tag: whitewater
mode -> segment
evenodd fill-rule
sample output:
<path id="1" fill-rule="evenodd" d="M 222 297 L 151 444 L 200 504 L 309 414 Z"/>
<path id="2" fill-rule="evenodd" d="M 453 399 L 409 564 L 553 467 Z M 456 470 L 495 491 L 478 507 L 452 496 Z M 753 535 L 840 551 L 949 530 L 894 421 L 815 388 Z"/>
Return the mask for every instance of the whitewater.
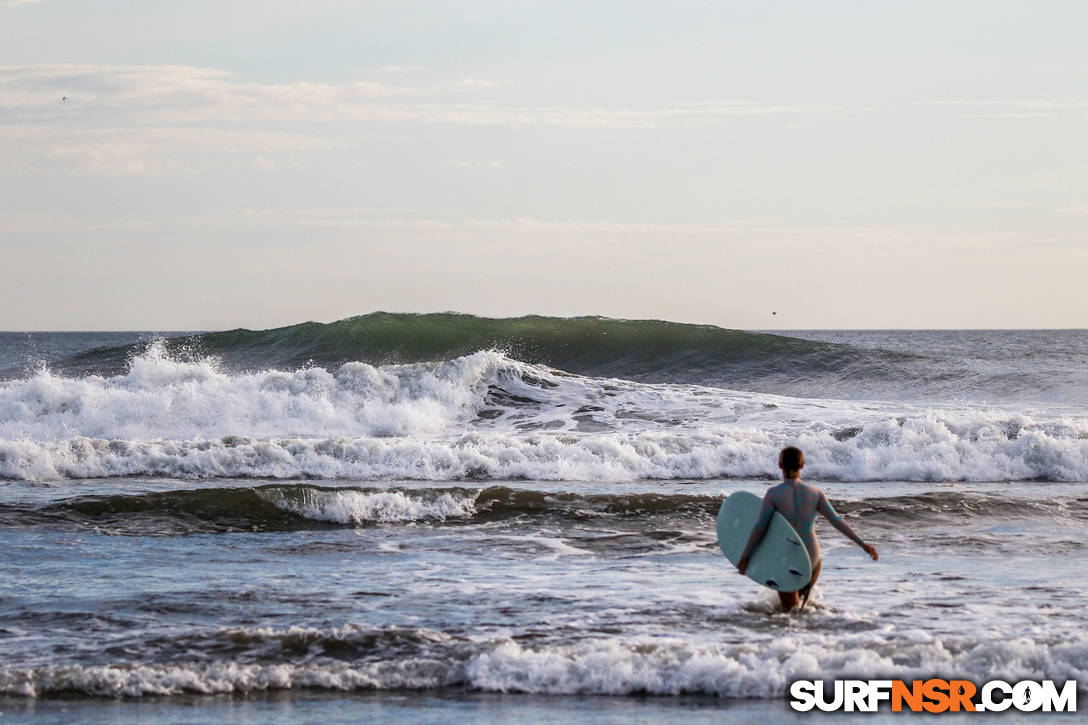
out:
<path id="1" fill-rule="evenodd" d="M 790 718 L 781 698 L 792 679 L 842 676 L 1073 679 L 1088 684 L 1088 598 L 1079 582 L 1088 505 L 1088 331 L 805 331 L 771 334 L 654 321 L 373 314 L 333 323 L 211 333 L 0 333 L 0 541 L 8 555 L 0 565 L 0 710 L 46 721 L 172 720 L 186 707 L 201 720 L 241 714 L 264 721 L 372 717 L 402 721 L 464 717 L 497 722 L 535 712 L 565 723 L 639 715 L 652 721 Z M 723 497 L 738 489 L 760 494 L 777 478 L 777 452 L 789 444 L 806 452 L 805 475 L 882 555 L 878 565 L 828 527 L 818 528 L 827 556 L 814 607 L 799 617 L 775 614 L 773 596 L 732 571 L 717 549 L 712 522 Z"/>
<path id="2" fill-rule="evenodd" d="M 795 398 L 694 385 L 645 383 L 583 376 L 514 360 L 499 351 L 483 351 L 449 361 L 379 366 L 350 361 L 330 370 L 317 367 L 237 373 L 221 370 L 215 360 L 174 361 L 158 341 L 132 358 L 124 374 L 70 378 L 43 369 L 27 378 L 0 384 L 0 477 L 41 481 L 126 476 L 403 479 L 458 480 L 467 478 L 596 481 L 774 476 L 775 451 L 788 444 L 802 445 L 811 455 L 810 475 L 831 480 L 981 481 L 1022 480 L 1082 481 L 1088 479 L 1088 420 L 1081 409 L 1053 404 L 1005 406 L 960 403 L 924 404 Z"/>

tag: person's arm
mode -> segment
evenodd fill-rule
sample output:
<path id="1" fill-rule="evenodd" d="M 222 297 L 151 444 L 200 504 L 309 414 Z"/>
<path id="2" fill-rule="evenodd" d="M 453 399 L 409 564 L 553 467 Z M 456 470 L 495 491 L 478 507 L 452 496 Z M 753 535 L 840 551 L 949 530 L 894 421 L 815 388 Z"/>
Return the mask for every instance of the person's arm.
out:
<path id="1" fill-rule="evenodd" d="M 874 561 L 878 560 L 878 554 L 874 547 L 865 543 L 841 517 L 837 513 L 826 498 L 822 491 L 819 497 L 818 506 L 818 510 L 835 528 L 853 541 L 869 554 Z"/>
<path id="2" fill-rule="evenodd" d="M 761 510 L 737 565 L 739 573 L 745 574 L 748 566 L 750 555 L 765 535 L 774 512 L 774 506 L 771 500 L 769 491 L 764 497 Z"/>

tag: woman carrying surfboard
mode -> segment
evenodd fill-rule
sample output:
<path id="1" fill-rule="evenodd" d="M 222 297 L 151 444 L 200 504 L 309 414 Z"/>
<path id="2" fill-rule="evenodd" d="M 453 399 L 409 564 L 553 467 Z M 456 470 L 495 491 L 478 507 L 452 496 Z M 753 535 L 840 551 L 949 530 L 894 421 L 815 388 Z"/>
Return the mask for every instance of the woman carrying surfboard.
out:
<path id="1" fill-rule="evenodd" d="M 875 548 L 865 543 L 835 511 L 821 490 L 814 486 L 802 482 L 800 474 L 804 464 L 804 455 L 800 449 L 792 446 L 783 449 L 780 454 L 779 465 L 783 473 L 783 483 L 774 486 L 765 494 L 759 515 L 736 567 L 744 575 L 748 567 L 750 556 L 762 540 L 771 522 L 773 514 L 777 511 L 792 525 L 807 549 L 812 565 L 812 574 L 808 583 L 798 591 L 778 591 L 783 611 L 788 611 L 806 600 L 818 577 L 821 565 L 819 544 L 814 529 L 815 516 L 819 512 L 838 530 L 856 543 L 870 555 L 874 561 L 878 560 L 878 554 Z"/>

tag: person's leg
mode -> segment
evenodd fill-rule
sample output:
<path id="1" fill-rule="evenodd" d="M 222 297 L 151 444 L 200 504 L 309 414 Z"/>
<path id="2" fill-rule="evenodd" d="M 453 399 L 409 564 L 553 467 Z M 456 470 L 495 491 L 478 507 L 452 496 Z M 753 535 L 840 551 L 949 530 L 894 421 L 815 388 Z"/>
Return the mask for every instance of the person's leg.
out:
<path id="1" fill-rule="evenodd" d="M 799 605 L 803 608 L 807 602 L 811 592 L 812 587 L 815 585 L 820 573 L 822 561 L 815 563 L 809 583 L 797 592 L 778 592 L 783 612 L 788 612 Z"/>
<path id="2" fill-rule="evenodd" d="M 812 589 L 817 581 L 821 570 L 822 560 L 814 566 L 809 583 L 798 592 L 800 596 L 801 606 L 802 610 L 809 599 Z"/>

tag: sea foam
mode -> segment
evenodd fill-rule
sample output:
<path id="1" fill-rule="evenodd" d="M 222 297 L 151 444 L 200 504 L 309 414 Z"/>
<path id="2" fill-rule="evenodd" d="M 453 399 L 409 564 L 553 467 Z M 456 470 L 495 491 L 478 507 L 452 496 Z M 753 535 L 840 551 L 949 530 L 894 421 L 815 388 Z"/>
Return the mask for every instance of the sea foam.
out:
<path id="1" fill-rule="evenodd" d="M 408 495 L 400 491 L 376 492 L 305 490 L 294 496 L 288 496 L 283 490 L 260 490 L 261 495 L 279 508 L 309 519 L 344 524 L 375 523 L 393 523 L 470 517 L 476 513 L 475 496 L 461 496 L 444 493 L 430 500 Z"/>
<path id="2" fill-rule="evenodd" d="M 349 662 L 331 660 L 269 663 L 228 661 L 86 666 L 72 665 L 25 670 L 0 666 L 0 694 L 33 697 L 71 691 L 102 697 L 224 693 L 307 688 L 338 690 L 415 689 L 456 686 L 489 692 L 604 695 L 652 694 L 659 695 L 703 694 L 727 698 L 781 698 L 791 680 L 849 678 L 865 672 L 867 677 L 892 679 L 963 678 L 973 681 L 1039 679 L 1088 681 L 1088 643 L 1078 634 L 1062 642 L 1039 642 L 1027 636 L 1005 640 L 946 641 L 921 633 L 915 640 L 890 643 L 874 632 L 854 635 L 781 636 L 770 642 L 742 644 L 699 644 L 667 637 L 641 640 L 595 639 L 572 644 L 527 646 L 505 639 L 483 644 L 453 643 L 416 654 Z"/>
<path id="3" fill-rule="evenodd" d="M 1041 404 L 1030 410 L 995 406 L 803 399 L 713 388 L 581 377 L 516 361 L 492 350 L 445 362 L 379 366 L 349 362 L 332 371 L 316 368 L 226 373 L 211 360 L 176 361 L 154 346 L 119 376 L 68 378 L 41 371 L 28 378 L 0 384 L 0 478 L 43 481 L 124 476 L 451 480 L 510 479 L 606 481 L 775 476 L 774 462 L 782 445 L 798 444 L 806 451 L 808 476 L 815 479 L 929 481 L 1088 480 L 1088 422 L 1079 411 Z"/>
<path id="4" fill-rule="evenodd" d="M 126 374 L 106 378 L 98 376 L 75 378 L 57 376 L 44 369 L 27 379 L 0 384 L 0 439 L 56 440 L 73 436 L 127 440 L 216 438 L 231 435 L 262 437 L 286 434 L 380 436 L 429 434 L 471 417 L 484 395 L 479 386 L 493 378 L 505 359 L 498 353 L 482 353 L 444 363 L 376 367 L 362 363 L 347 363 L 332 372 L 321 368 L 305 368 L 287 372 L 275 370 L 229 374 L 218 369 L 214 360 L 177 361 L 166 356 L 161 345 L 153 345 L 143 354 L 133 359 Z"/>
<path id="5" fill-rule="evenodd" d="M 0 478 L 45 481 L 106 477 L 153 476 L 184 478 L 230 478 L 398 480 L 555 480 L 615 482 L 645 479 L 763 478 L 775 476 L 772 463 L 783 444 L 798 443 L 806 450 L 808 478 L 847 481 L 983 481 L 1046 480 L 1072 482 L 1088 480 L 1088 441 L 1034 432 L 1016 440 L 971 438 L 954 434 L 941 423 L 919 421 L 915 429 L 876 448 L 854 441 L 840 442 L 830 436 L 811 433 L 800 435 L 741 429 L 704 431 L 696 435 L 676 433 L 510 436 L 499 433 L 474 433 L 450 439 L 380 438 L 285 438 L 239 441 L 121 441 L 80 437 L 58 441 L 0 440 Z"/>

